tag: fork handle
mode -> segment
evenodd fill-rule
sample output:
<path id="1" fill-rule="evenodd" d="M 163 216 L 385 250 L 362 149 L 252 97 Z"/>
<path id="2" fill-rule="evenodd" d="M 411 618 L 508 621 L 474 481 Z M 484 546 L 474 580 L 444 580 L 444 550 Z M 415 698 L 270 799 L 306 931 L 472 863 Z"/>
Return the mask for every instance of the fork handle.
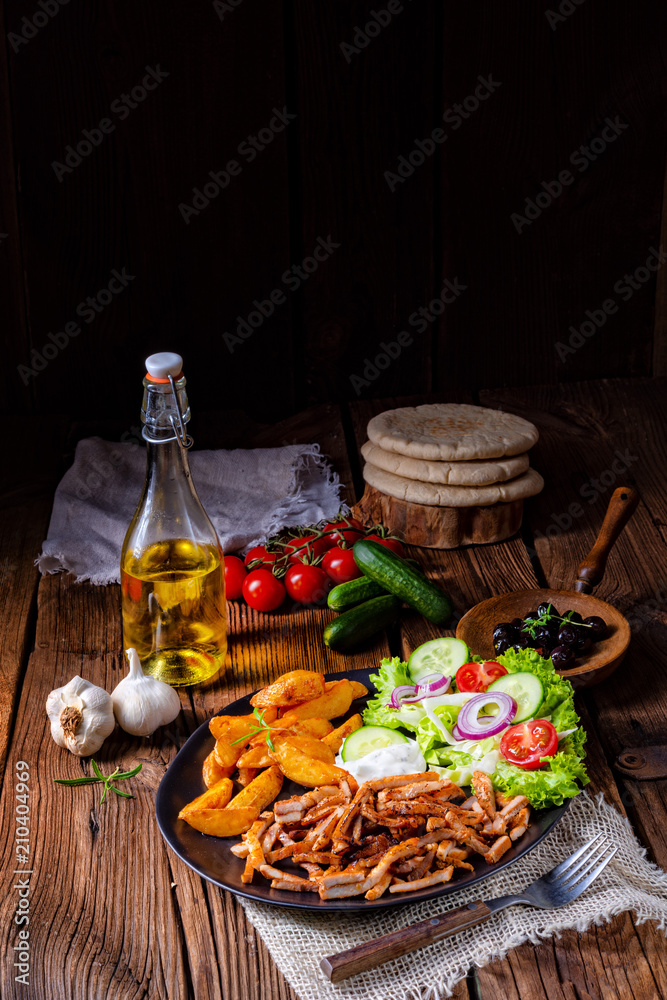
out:
<path id="1" fill-rule="evenodd" d="M 349 977 L 376 967 L 388 961 L 436 942 L 441 939 L 482 922 L 492 916 L 492 910 L 480 900 L 459 907 L 440 916 L 424 920 L 321 960 L 320 967 L 330 981 L 336 983 Z"/>

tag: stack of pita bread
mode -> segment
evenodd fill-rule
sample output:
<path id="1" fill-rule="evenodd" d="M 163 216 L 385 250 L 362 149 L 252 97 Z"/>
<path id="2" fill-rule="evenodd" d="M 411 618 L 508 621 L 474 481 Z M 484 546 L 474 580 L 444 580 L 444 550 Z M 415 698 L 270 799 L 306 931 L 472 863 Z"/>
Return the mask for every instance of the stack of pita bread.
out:
<path id="1" fill-rule="evenodd" d="M 402 408 L 386 411 L 372 418 L 368 425 L 368 440 L 361 448 L 365 463 L 363 474 L 366 483 L 381 494 L 412 504 L 459 510 L 462 518 L 470 522 L 472 514 L 468 509 L 513 504 L 521 518 L 522 500 L 540 492 L 544 485 L 541 475 L 529 467 L 528 449 L 538 440 L 538 429 L 527 420 L 507 412 L 466 404 L 444 403 Z M 488 516 L 483 541 L 495 540 Z M 502 537 L 507 537 L 507 517 L 500 517 L 504 524 Z M 462 544 L 475 539 L 466 538 L 456 544 Z"/>

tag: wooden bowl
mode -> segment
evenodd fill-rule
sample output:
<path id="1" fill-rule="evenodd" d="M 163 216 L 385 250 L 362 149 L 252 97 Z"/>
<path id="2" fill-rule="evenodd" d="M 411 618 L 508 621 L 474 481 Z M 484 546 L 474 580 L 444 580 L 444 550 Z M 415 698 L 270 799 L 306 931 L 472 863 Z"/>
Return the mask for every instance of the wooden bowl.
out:
<path id="1" fill-rule="evenodd" d="M 495 659 L 492 634 L 495 626 L 501 622 L 508 622 L 517 617 L 522 617 L 542 603 L 552 603 L 562 615 L 571 608 L 584 618 L 594 615 L 602 617 L 608 625 L 609 633 L 605 639 L 595 644 L 578 665 L 571 669 L 556 671 L 562 676 L 568 679 L 576 690 L 587 688 L 609 677 L 619 665 L 625 656 L 631 637 L 630 627 L 624 616 L 611 605 L 589 594 L 563 590 L 536 589 L 518 591 L 489 598 L 469 610 L 458 623 L 456 636 L 467 644 L 472 653 L 490 659 Z"/>

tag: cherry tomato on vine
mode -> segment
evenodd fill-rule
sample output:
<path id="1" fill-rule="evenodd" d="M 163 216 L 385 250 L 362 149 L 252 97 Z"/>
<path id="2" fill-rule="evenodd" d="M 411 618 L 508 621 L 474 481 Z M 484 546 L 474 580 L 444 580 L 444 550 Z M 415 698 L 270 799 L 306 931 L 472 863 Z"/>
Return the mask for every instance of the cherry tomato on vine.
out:
<path id="1" fill-rule="evenodd" d="M 364 526 L 355 518 L 349 517 L 336 521 L 329 522 L 322 528 L 328 543 L 328 547 L 330 548 L 344 541 L 351 546 L 364 535 Z"/>
<path id="2" fill-rule="evenodd" d="M 251 548 L 246 555 L 244 559 L 244 564 L 246 567 L 254 560 L 261 560 L 263 566 L 273 565 L 281 555 L 272 551 L 268 551 L 264 545 L 259 545 Z"/>
<path id="3" fill-rule="evenodd" d="M 402 542 L 395 538 L 387 537 L 383 537 L 377 534 L 370 534 L 366 536 L 366 540 L 370 541 L 374 541 L 384 546 L 392 551 L 397 555 L 402 557 L 405 553 L 405 548 Z"/>
<path id="4" fill-rule="evenodd" d="M 288 557 L 288 563 L 292 564 L 298 562 L 308 561 L 321 555 L 329 548 L 326 538 L 318 536 L 314 534 L 310 534 L 293 540 L 286 545 L 284 550 Z"/>
<path id="5" fill-rule="evenodd" d="M 328 576 L 336 583 L 343 583 L 361 577 L 363 574 L 354 560 L 352 548 L 344 549 L 338 547 L 327 550 L 323 558 L 322 566 Z"/>
<path id="6" fill-rule="evenodd" d="M 242 593 L 245 600 L 250 607 L 259 611 L 269 611 L 274 610 L 280 606 L 284 600 L 286 591 L 282 582 L 276 578 L 270 570 L 259 568 L 248 573 L 242 585 Z"/>
<path id="7" fill-rule="evenodd" d="M 471 662 L 461 665 L 456 674 L 456 684 L 460 692 L 483 692 L 487 690 L 489 685 L 508 672 L 507 668 L 495 661 L 487 661 L 483 663 Z"/>
<path id="8" fill-rule="evenodd" d="M 241 597 L 243 584 L 247 574 L 243 561 L 239 557 L 232 555 L 224 555 L 224 562 L 225 596 L 230 599 L 236 599 Z"/>
<path id="9" fill-rule="evenodd" d="M 128 597 L 134 603 L 139 603 L 141 599 L 142 584 L 141 580 L 125 572 L 121 573 L 121 588 L 124 595 Z"/>
<path id="10" fill-rule="evenodd" d="M 544 719 L 538 719 L 528 722 L 520 723 L 507 730 L 502 737 L 500 745 L 500 751 L 503 756 L 510 763 L 527 770 L 535 770 L 541 766 L 541 757 L 552 756 L 556 753 L 558 746 L 557 730 L 550 722 Z"/>
<path id="11" fill-rule="evenodd" d="M 318 566 L 297 563 L 290 567 L 285 576 L 285 586 L 288 594 L 293 600 L 303 604 L 319 604 L 323 602 L 331 586 L 331 582 L 324 571 Z"/>

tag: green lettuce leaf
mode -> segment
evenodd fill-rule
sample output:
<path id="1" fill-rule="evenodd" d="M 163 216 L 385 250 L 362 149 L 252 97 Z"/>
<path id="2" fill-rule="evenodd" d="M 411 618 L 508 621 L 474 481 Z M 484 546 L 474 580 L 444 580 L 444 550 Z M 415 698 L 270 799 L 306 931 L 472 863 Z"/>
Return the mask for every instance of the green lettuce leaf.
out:
<path id="1" fill-rule="evenodd" d="M 589 781 L 583 761 L 586 736 L 574 706 L 574 691 L 569 681 L 555 672 L 551 660 L 543 657 L 534 649 L 521 650 L 509 650 L 496 658 L 511 673 L 527 671 L 536 675 L 543 685 L 544 698 L 536 713 L 536 717 L 549 719 L 559 733 L 572 729 L 576 730 L 560 742 L 558 751 L 553 757 L 545 758 L 542 768 L 532 771 L 520 768 L 500 758 L 493 777 L 494 786 L 500 791 L 510 795 L 524 794 L 536 809 L 558 805 L 577 794 Z"/>
<path id="2" fill-rule="evenodd" d="M 377 725 L 395 729 L 407 729 L 415 733 L 420 722 L 425 716 L 424 710 L 419 705 L 405 705 L 399 711 L 389 707 L 390 698 L 395 687 L 407 684 L 415 686 L 407 671 L 407 664 L 398 658 L 382 658 L 378 674 L 373 674 L 369 676 L 376 689 L 376 696 L 368 704 L 363 713 L 364 725 Z"/>
<path id="3" fill-rule="evenodd" d="M 544 699 L 536 714 L 549 719 L 558 731 L 575 730 L 560 742 L 558 751 L 554 757 L 544 758 L 543 767 L 534 771 L 528 771 L 507 762 L 499 753 L 500 736 L 475 741 L 459 741 L 456 746 L 449 745 L 441 732 L 420 705 L 405 705 L 399 711 L 388 707 L 394 687 L 413 682 L 407 671 L 407 664 L 397 657 L 382 659 L 379 671 L 370 678 L 376 689 L 376 694 L 363 713 L 364 723 L 409 731 L 414 734 L 430 768 L 460 785 L 469 785 L 474 770 L 481 769 L 492 775 L 494 787 L 508 795 L 524 794 L 537 809 L 558 805 L 575 795 L 589 780 L 583 763 L 585 736 L 573 703 L 573 689 L 568 680 L 556 674 L 551 661 L 542 657 L 536 650 L 510 650 L 496 658 L 512 673 L 526 670 L 536 675 L 543 685 Z M 459 706 L 446 704 L 440 705 L 432 698 L 430 703 L 434 713 L 450 733 L 459 713 Z"/>
<path id="4" fill-rule="evenodd" d="M 537 770 L 526 770 L 511 764 L 500 757 L 493 776 L 494 787 L 509 796 L 525 795 L 534 808 L 538 809 L 561 805 L 565 800 L 574 797 L 580 790 L 579 783 L 584 786 L 589 781 L 583 762 L 577 754 L 560 751 L 553 757 L 547 758 L 548 766 Z"/>

